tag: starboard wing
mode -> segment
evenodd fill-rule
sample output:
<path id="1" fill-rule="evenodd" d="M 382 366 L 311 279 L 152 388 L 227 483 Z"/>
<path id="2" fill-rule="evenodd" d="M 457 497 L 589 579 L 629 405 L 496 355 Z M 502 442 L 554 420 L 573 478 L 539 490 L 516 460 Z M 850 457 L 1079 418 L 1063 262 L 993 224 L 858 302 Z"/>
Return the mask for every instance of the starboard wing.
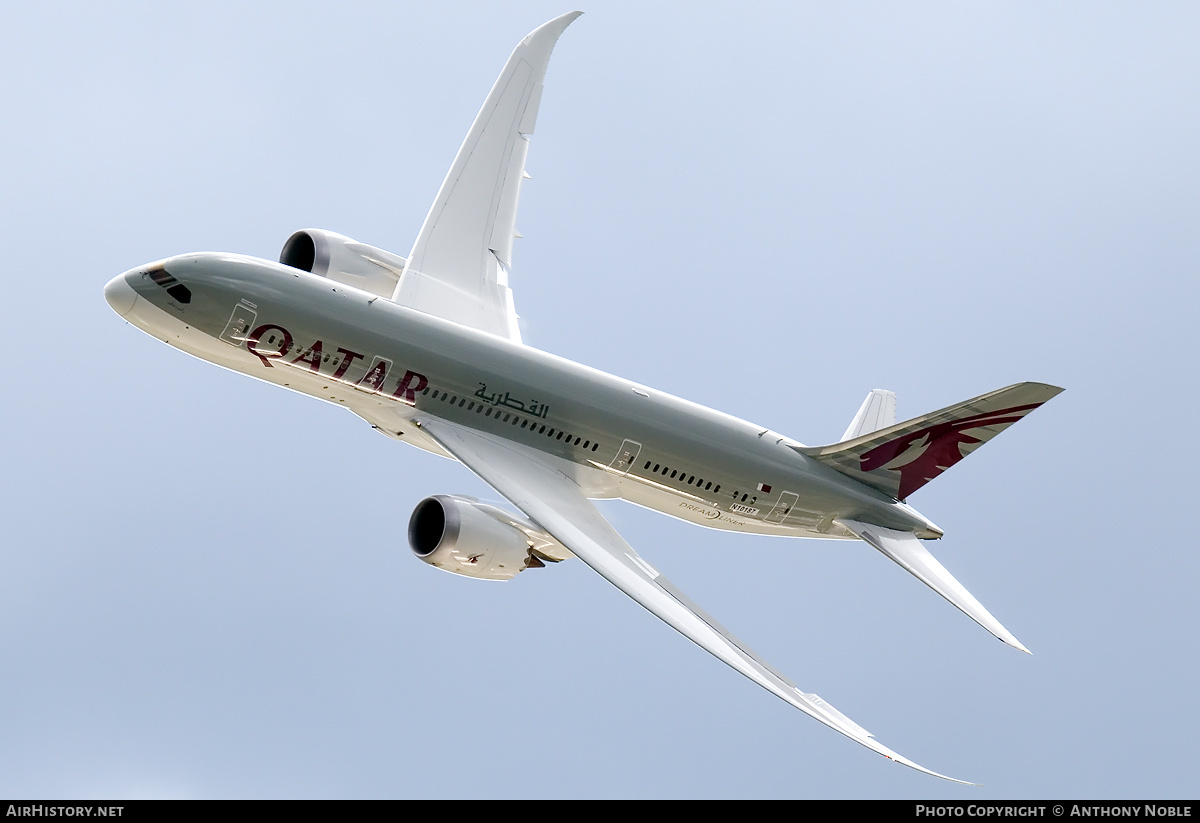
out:
<path id="1" fill-rule="evenodd" d="M 582 12 L 570 12 L 543 25 L 524 38 L 514 50 L 471 127 L 420 230 L 392 298 L 397 303 L 518 342 L 521 336 L 508 280 L 520 187 L 525 175 L 525 159 L 541 99 L 542 83 L 551 53 L 561 33 Z"/>

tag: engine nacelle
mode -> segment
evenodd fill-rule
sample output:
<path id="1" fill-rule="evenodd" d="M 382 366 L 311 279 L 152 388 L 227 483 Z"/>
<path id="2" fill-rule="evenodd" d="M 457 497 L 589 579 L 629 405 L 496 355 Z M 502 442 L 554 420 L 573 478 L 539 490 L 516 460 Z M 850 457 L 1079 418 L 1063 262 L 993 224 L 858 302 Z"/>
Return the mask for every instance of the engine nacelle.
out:
<path id="1" fill-rule="evenodd" d="M 530 522 L 509 514 L 501 509 L 466 497 L 436 494 L 421 501 L 411 516 L 408 529 L 409 542 L 414 554 L 424 562 L 444 570 L 480 579 L 507 580 L 526 568 L 544 567 L 544 561 L 557 562 L 573 555 L 554 539 Z"/>
<path id="2" fill-rule="evenodd" d="M 406 264 L 405 259 L 386 251 L 359 242 L 336 233 L 318 229 L 305 229 L 294 233 L 286 242 L 281 252 L 280 263 L 390 299 Z"/>

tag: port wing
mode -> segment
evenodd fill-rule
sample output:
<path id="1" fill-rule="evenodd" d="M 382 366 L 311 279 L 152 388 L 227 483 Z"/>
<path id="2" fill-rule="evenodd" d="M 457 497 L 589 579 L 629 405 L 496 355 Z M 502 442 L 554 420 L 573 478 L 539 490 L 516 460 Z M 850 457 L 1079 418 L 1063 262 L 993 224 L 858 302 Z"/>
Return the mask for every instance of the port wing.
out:
<path id="1" fill-rule="evenodd" d="M 871 734 L 815 694 L 806 693 L 746 647 L 637 554 L 599 512 L 576 483 L 555 468 L 544 454 L 520 444 L 441 420 L 428 419 L 421 424 L 424 431 L 537 524 L 616 587 L 680 633 L 763 688 L 822 723 L 885 757 L 936 777 L 962 782 L 926 769 L 876 742 Z"/>

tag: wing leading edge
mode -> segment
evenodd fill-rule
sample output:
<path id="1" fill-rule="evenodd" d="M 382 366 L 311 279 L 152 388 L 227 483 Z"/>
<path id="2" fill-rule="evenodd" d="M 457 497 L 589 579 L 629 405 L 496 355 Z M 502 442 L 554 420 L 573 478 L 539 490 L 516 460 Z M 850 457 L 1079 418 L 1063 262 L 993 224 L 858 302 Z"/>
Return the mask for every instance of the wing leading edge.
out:
<path id="1" fill-rule="evenodd" d="M 424 420 L 419 423 L 428 435 L 613 585 L 689 639 L 771 693 L 815 719 L 881 755 L 926 774 L 960 783 L 965 782 L 928 770 L 875 741 L 871 734 L 815 694 L 806 693 L 751 651 L 641 558 L 623 539 L 592 504 L 577 483 L 553 467 L 545 456 L 535 450 L 441 420 Z"/>
<path id="2" fill-rule="evenodd" d="M 518 342 L 520 334 L 508 280 L 520 187 L 526 175 L 524 165 L 541 98 L 542 83 L 551 53 L 562 31 L 582 13 L 573 11 L 548 22 L 525 37 L 514 50 L 473 123 L 425 219 L 392 297 L 397 303 Z"/>

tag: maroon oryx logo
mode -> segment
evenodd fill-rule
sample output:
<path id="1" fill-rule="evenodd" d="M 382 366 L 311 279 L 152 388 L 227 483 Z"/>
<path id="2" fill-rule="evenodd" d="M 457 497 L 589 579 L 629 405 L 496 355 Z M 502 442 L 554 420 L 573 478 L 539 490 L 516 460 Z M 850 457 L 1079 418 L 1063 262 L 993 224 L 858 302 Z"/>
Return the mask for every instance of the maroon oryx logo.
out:
<path id="1" fill-rule="evenodd" d="M 900 472 L 898 498 L 902 500 L 964 458 L 961 445 L 981 444 L 998 432 L 980 438 L 966 433 L 970 430 L 991 426 L 1005 427 L 1017 421 L 1042 404 L 1034 403 L 974 415 L 928 426 L 888 441 L 860 455 L 860 469 L 865 472 L 886 468 Z M 890 462 L 902 456 L 913 447 L 923 447 L 918 455 L 908 462 L 897 466 L 887 466 Z"/>

